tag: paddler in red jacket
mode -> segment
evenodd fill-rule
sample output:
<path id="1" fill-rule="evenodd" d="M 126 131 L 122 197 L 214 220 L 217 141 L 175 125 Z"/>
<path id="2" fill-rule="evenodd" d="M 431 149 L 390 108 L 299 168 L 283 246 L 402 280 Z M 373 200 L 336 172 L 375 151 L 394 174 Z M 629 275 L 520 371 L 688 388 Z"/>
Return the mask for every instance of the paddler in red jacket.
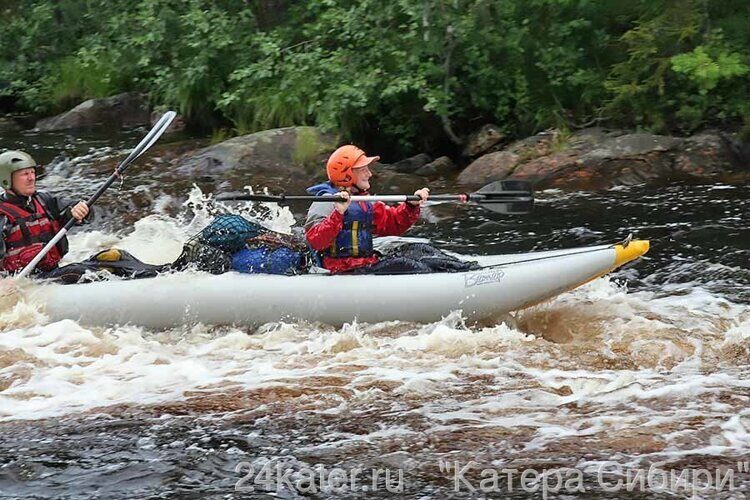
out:
<path id="1" fill-rule="evenodd" d="M 0 155 L 0 186 L 4 191 L 0 198 L 0 272 L 12 274 L 21 271 L 55 235 L 71 217 L 82 223 L 89 215 L 90 211 L 85 202 L 70 203 L 48 193 L 36 191 L 36 172 L 37 164 L 31 156 L 21 151 L 8 151 Z M 67 238 L 62 238 L 58 244 L 40 261 L 36 268 L 40 271 L 50 271 L 57 268 L 59 262 L 68 249 Z"/>
<path id="2" fill-rule="evenodd" d="M 429 189 L 425 187 L 413 193 L 421 198 L 422 202 L 406 202 L 393 207 L 380 202 L 350 201 L 350 195 L 368 195 L 370 190 L 371 164 L 379 160 L 380 156 L 368 157 L 362 149 L 352 145 L 345 145 L 336 150 L 329 158 L 326 168 L 329 181 L 307 188 L 308 193 L 318 196 L 339 194 L 347 202 L 327 203 L 313 203 L 308 212 L 305 228 L 307 241 L 313 249 L 321 254 L 323 267 L 334 273 L 348 272 L 382 274 L 431 272 L 429 268 L 415 260 L 403 258 L 389 258 L 379 259 L 373 248 L 373 236 L 400 236 L 419 219 L 421 204 L 429 198 Z"/>

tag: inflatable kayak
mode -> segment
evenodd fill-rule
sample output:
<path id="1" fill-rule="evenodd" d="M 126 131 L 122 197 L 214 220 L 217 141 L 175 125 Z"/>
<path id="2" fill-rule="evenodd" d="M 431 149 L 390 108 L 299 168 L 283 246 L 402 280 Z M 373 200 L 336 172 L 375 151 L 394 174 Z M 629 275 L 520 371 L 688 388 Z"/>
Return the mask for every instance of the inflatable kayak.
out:
<path id="1" fill-rule="evenodd" d="M 306 320 L 338 325 L 351 321 L 374 322 L 397 320 L 419 322 L 433 322 L 458 309 L 469 321 L 485 319 L 537 304 L 601 276 L 647 252 L 649 241 L 637 240 L 627 243 L 521 254 L 469 257 L 480 265 L 479 269 L 465 272 L 403 275 L 340 275 L 310 274 L 294 276 L 230 273 L 218 275 L 185 272 L 132 281 L 119 280 L 70 285 L 47 284 L 36 287 L 30 299 L 44 305 L 45 312 L 52 320 L 73 319 L 89 325 L 131 324 L 158 329 L 199 323 L 215 325 L 239 325 L 254 326 L 270 322 Z"/>

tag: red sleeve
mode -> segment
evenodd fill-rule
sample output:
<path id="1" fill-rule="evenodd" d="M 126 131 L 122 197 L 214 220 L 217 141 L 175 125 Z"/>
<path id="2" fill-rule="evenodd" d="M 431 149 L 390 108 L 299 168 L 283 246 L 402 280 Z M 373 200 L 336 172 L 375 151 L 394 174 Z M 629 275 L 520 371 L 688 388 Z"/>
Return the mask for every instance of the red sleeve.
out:
<path id="1" fill-rule="evenodd" d="M 334 209 L 327 217 L 317 224 L 306 230 L 306 237 L 308 242 L 313 249 L 317 251 L 321 251 L 331 246 L 334 242 L 338 234 L 343 228 L 344 215 Z"/>
<path id="2" fill-rule="evenodd" d="M 393 207 L 385 205 L 383 202 L 375 202 L 373 209 L 374 234 L 381 236 L 398 236 L 402 234 L 414 224 L 419 219 L 420 211 L 420 207 L 405 202 Z"/>

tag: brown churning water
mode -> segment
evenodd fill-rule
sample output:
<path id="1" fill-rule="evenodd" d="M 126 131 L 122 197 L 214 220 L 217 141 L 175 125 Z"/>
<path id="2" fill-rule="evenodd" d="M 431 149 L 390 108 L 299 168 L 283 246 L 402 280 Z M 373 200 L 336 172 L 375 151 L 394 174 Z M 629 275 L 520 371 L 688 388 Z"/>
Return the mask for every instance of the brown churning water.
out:
<path id="1" fill-rule="evenodd" d="M 733 471 L 733 487 L 748 488 L 748 470 L 742 465 L 750 447 L 750 380 L 750 282 L 747 213 L 748 188 L 716 185 L 633 188 L 600 194 L 544 192 L 534 218 L 495 219 L 473 208 L 431 207 L 413 236 L 428 237 L 445 248 L 466 253 L 518 252 L 611 242 L 631 231 L 653 242 L 647 258 L 537 307 L 480 324 L 465 324 L 458 310 L 436 323 L 349 324 L 339 328 L 318 324 L 267 324 L 256 330 L 196 327 L 153 332 L 136 327 L 90 328 L 70 320 L 49 322 L 41 305 L 22 300 L 3 304 L 0 321 L 0 491 L 9 496 L 134 498 L 158 495 L 215 497 L 269 492 L 255 480 L 259 471 L 291 470 L 292 489 L 304 487 L 305 474 L 362 469 L 360 479 L 345 490 L 325 481 L 310 496 L 368 497 L 373 494 L 444 498 L 456 495 L 456 464 L 466 468 L 458 480 L 459 493 L 526 498 L 519 475 L 533 469 L 540 496 L 545 477 L 571 479 L 570 488 L 548 496 L 579 493 L 576 476 L 592 498 L 614 493 L 616 484 L 640 471 L 710 470 L 713 483 Z M 173 201 L 188 191 L 154 193 L 133 227 L 111 222 L 72 235 L 73 259 L 117 243 L 145 260 L 169 259 L 201 222 Z M 653 476 L 632 492 L 645 498 L 654 493 L 710 497 L 733 494 L 725 482 L 722 491 L 705 489 L 705 477 L 688 472 L 689 487 L 672 484 L 660 490 Z M 278 228 L 291 224 L 292 212 L 267 212 Z M 481 490 L 481 481 L 490 479 L 495 470 L 495 490 Z M 282 489 L 281 497 L 303 494 Z M 373 469 L 384 473 L 373 481 Z"/>

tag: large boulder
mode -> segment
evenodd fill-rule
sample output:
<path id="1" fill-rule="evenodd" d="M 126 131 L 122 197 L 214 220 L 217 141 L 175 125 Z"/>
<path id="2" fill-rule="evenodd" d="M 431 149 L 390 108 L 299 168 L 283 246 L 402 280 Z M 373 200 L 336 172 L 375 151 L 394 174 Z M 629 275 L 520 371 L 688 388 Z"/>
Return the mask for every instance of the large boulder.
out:
<path id="1" fill-rule="evenodd" d="M 554 187 L 576 189 L 597 189 L 620 185 L 634 185 L 660 180 L 686 179 L 709 180 L 736 179 L 737 157 L 727 140 L 715 133 L 705 133 L 685 138 L 639 133 L 607 132 L 600 129 L 590 129 L 568 136 L 555 132 L 542 134 L 510 145 L 506 150 L 482 156 L 469 165 L 458 177 L 460 183 L 477 187 L 485 183 L 510 177 L 532 181 L 539 187 Z"/>
<path id="2" fill-rule="evenodd" d="M 178 113 L 164 133 L 172 133 L 184 131 L 186 127 L 186 123 L 184 117 Z M 151 112 L 150 117 L 150 125 L 153 127 L 169 109 L 167 106 L 156 106 Z"/>
<path id="3" fill-rule="evenodd" d="M 327 158 L 337 145 L 336 138 L 314 127 L 301 126 L 267 130 L 236 137 L 208 147 L 189 153 L 178 161 L 174 171 L 182 176 L 207 181 L 227 181 L 221 187 L 239 189 L 246 185 L 270 185 L 269 181 L 276 185 L 298 189 L 325 174 L 324 164 Z"/>
<path id="4" fill-rule="evenodd" d="M 494 151 L 502 142 L 506 136 L 498 126 L 491 124 L 486 124 L 474 133 L 470 135 L 463 153 L 466 157 L 474 157 Z"/>
<path id="5" fill-rule="evenodd" d="M 20 131 L 23 128 L 16 121 L 5 117 L 0 116 L 0 135 L 7 135 L 14 134 Z"/>
<path id="6" fill-rule="evenodd" d="M 251 185 L 256 191 L 266 187 L 273 193 L 285 192 L 290 194 L 301 193 L 313 183 L 322 182 L 327 179 L 325 165 L 329 156 L 339 145 L 338 138 L 315 127 L 297 126 L 263 131 L 233 138 L 229 140 L 187 153 L 172 163 L 173 167 L 168 171 L 171 177 L 197 184 L 206 192 L 217 192 L 239 190 Z M 390 165 L 377 163 L 372 166 L 374 191 L 380 194 L 397 193 L 411 193 L 424 185 L 424 179 L 420 176 L 399 172 Z"/>
<path id="7" fill-rule="evenodd" d="M 413 173 L 433 161 L 432 157 L 424 153 L 421 153 L 414 156 L 400 160 L 390 165 L 389 168 L 395 169 L 397 172 L 404 173 Z"/>
<path id="8" fill-rule="evenodd" d="M 731 152 L 734 158 L 736 164 L 745 169 L 750 169 L 750 137 L 745 134 L 739 134 L 734 137 L 728 134 L 720 133 L 720 136 Z"/>
<path id="9" fill-rule="evenodd" d="M 531 180 L 541 186 L 562 187 L 579 189 L 594 188 L 605 188 L 614 185 L 627 185 L 640 184 L 662 178 L 668 178 L 672 173 L 671 167 L 673 160 L 670 154 L 682 143 L 679 138 L 637 133 L 611 137 L 604 137 L 597 141 L 585 140 L 577 143 L 573 143 L 557 152 L 535 158 L 519 166 L 513 173 L 514 178 Z"/>
<path id="10" fill-rule="evenodd" d="M 454 162 L 447 156 L 442 156 L 414 171 L 414 174 L 423 177 L 435 178 L 448 175 L 454 173 L 457 168 Z"/>
<path id="11" fill-rule="evenodd" d="M 747 158 L 737 155 L 733 148 L 734 144 L 727 141 L 723 135 L 716 133 L 702 133 L 690 137 L 684 140 L 674 157 L 674 168 L 676 172 L 695 177 L 721 177 L 726 173 L 728 166 L 732 165 L 740 169 L 748 170 Z"/>
<path id="12" fill-rule="evenodd" d="M 80 104 L 71 110 L 56 116 L 40 120 L 36 123 L 35 130 L 40 131 L 53 131 L 98 126 L 104 126 L 120 128 L 148 125 L 150 121 L 150 112 L 147 104 L 141 95 L 137 93 L 124 93 L 106 98 L 88 100 Z"/>
<path id="13" fill-rule="evenodd" d="M 461 184 L 473 186 L 480 186 L 490 182 L 507 178 L 515 169 L 519 162 L 519 156 L 509 151 L 499 151 L 481 156 L 460 173 L 457 180 Z"/>
<path id="14" fill-rule="evenodd" d="M 400 173 L 388 168 L 380 168 L 380 165 L 374 165 L 372 169 L 374 175 L 372 181 L 372 191 L 376 194 L 410 194 L 425 186 L 424 178 L 412 174 Z"/>

